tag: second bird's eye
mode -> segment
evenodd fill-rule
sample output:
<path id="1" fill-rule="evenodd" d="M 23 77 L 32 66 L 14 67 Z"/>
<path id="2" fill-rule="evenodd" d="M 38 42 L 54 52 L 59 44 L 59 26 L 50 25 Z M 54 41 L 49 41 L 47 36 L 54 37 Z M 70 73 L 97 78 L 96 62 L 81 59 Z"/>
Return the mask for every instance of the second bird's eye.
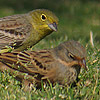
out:
<path id="1" fill-rule="evenodd" d="M 44 22 L 46 20 L 46 16 L 47 15 L 43 14 L 42 13 L 41 18 Z"/>
<path id="2" fill-rule="evenodd" d="M 68 55 L 71 59 L 75 60 L 74 54 L 73 56 L 70 52 Z"/>

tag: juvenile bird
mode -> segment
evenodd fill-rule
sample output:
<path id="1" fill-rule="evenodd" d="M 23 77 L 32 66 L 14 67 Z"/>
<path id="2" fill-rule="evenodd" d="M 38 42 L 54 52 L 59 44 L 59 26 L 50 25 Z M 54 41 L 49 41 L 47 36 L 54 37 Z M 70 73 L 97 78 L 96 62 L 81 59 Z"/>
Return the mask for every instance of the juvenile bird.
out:
<path id="1" fill-rule="evenodd" d="M 15 51 L 21 51 L 25 50 L 30 47 L 36 44 L 37 43 L 46 36 L 53 32 L 53 31 L 57 31 L 58 18 L 56 17 L 54 13 L 48 10 L 44 9 L 38 9 L 34 10 L 28 13 L 24 14 L 14 15 L 1 18 L 0 19 L 0 49 L 6 48 L 4 47 L 7 46 L 13 46 L 15 47 Z"/>
<path id="2" fill-rule="evenodd" d="M 42 82 L 41 81 L 41 80 L 46 81 L 49 79 L 51 82 L 52 83 L 58 82 L 60 84 L 64 85 L 68 85 L 74 82 L 78 76 L 80 72 L 81 67 L 87 69 L 85 60 L 86 58 L 86 52 L 84 47 L 79 43 L 73 40 L 70 41 L 62 43 L 58 46 L 52 49 L 47 50 L 29 51 L 20 52 L 4 53 L 0 55 L 0 62 L 1 60 L 0 66 L 0 70 L 2 71 L 7 70 L 11 71 L 9 72 L 13 74 L 19 79 L 22 80 L 26 87 L 25 87 L 26 89 L 28 85 L 29 87 L 29 84 L 35 81 L 37 84 Z M 27 73 L 26 75 L 24 74 Z"/>

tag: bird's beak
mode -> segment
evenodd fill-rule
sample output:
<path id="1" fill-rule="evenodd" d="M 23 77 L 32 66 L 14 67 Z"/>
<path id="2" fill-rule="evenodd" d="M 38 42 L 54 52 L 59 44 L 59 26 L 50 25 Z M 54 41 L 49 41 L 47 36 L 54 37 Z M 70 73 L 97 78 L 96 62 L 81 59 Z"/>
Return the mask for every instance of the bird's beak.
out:
<path id="1" fill-rule="evenodd" d="M 81 59 L 83 60 L 79 61 L 79 65 L 84 68 L 86 69 L 84 70 L 88 70 L 88 68 L 87 68 L 85 59 Z"/>
<path id="2" fill-rule="evenodd" d="M 53 30 L 53 31 L 57 31 L 57 24 L 55 22 L 51 24 L 48 24 L 49 28 Z"/>

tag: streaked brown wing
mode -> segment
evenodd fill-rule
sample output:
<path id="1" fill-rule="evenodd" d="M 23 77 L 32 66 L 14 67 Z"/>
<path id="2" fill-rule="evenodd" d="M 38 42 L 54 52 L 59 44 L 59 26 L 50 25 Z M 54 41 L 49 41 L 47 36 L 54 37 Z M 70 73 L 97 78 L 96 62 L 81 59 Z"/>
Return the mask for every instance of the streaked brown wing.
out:
<path id="1" fill-rule="evenodd" d="M 50 52 L 51 51 L 44 50 L 40 50 L 42 51 L 31 51 L 19 52 L 9 53 L 5 53 L 0 55 L 0 60 L 6 65 L 11 68 L 15 70 L 20 71 L 24 73 L 28 73 L 28 74 L 33 76 L 35 75 L 37 76 L 36 79 L 39 80 L 42 78 L 43 79 L 45 79 L 49 77 L 53 77 L 54 74 L 52 74 L 54 70 L 55 72 L 55 66 L 54 68 L 55 64 L 54 65 L 55 61 L 55 60 Z"/>
<path id="2" fill-rule="evenodd" d="M 25 15 L 12 15 L 14 16 L 9 16 L 2 18 L 0 18 L 0 49 L 5 47 L 7 45 L 11 45 L 11 46 L 15 43 L 18 45 L 20 45 L 29 34 L 31 29 L 31 25 L 27 20 L 25 17 Z"/>
<path id="3" fill-rule="evenodd" d="M 39 52 L 32 51 L 34 52 L 29 52 L 23 51 L 25 52 L 19 52 L 5 53 L 0 54 L 0 61 L 1 61 L 5 64 L 12 68 L 23 72 L 38 73 L 39 73 L 40 70 L 41 72 L 45 70 L 46 70 L 45 67 L 46 64 L 43 64 L 45 59 L 41 59 L 43 58 L 40 56 L 42 54 L 38 55 L 36 54 Z"/>
<path id="4" fill-rule="evenodd" d="M 18 61 L 19 61 L 21 65 L 25 66 L 26 65 L 27 70 L 33 73 L 36 72 L 34 73 L 39 73 L 44 74 L 48 72 L 48 71 L 51 67 L 50 68 L 51 64 L 53 64 L 55 60 L 54 59 L 50 51 L 48 50 L 41 50 L 39 51 L 29 51 L 27 52 L 23 51 L 25 52 L 21 52 L 17 55 Z"/>
<path id="5" fill-rule="evenodd" d="M 32 73 L 34 72 L 37 73 L 44 71 L 44 73 L 50 69 L 52 68 L 50 67 L 55 61 L 55 60 L 52 55 L 50 51 L 48 50 L 49 51 L 45 50 L 41 50 L 39 51 L 29 51 L 19 52 L 5 53 L 0 55 L 0 59 L 3 59 L 4 62 L 11 64 L 10 66 L 12 66 L 12 64 L 16 64 L 14 65 L 19 64 L 21 66 L 25 67 L 25 69 L 26 69 Z M 16 65 L 15 68 L 16 70 Z"/>
<path id="6" fill-rule="evenodd" d="M 55 75 L 57 64 L 57 60 L 55 60 L 53 56 L 51 51 L 49 50 L 41 50 L 39 51 L 34 51 L 28 52 L 30 51 L 26 52 L 20 52 L 17 57 L 19 62 L 20 62 L 20 64 L 24 66 L 29 74 L 30 75 L 34 75 L 38 76 L 36 78 L 35 76 L 36 80 L 40 81 L 41 79 L 46 80 L 44 79 L 49 79 L 51 80 L 55 77 L 56 73 Z"/>
<path id="7" fill-rule="evenodd" d="M 24 57 L 24 61 L 20 62 L 22 61 L 18 60 L 19 59 L 18 54 L 19 56 L 19 52 L 16 52 L 12 53 L 4 53 L 0 54 L 0 61 L 9 67 L 15 70 L 20 71 L 26 73 L 24 72 L 28 73 L 27 67 L 25 66 L 31 66 L 33 65 L 29 63 L 32 63 L 30 61 L 30 57 L 31 56 L 27 57 L 28 56 Z"/>

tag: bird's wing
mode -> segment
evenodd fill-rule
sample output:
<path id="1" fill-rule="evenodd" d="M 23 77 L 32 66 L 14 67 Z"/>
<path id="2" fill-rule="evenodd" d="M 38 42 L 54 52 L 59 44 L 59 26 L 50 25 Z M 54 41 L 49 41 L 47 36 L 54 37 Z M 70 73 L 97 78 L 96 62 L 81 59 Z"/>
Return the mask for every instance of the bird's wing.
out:
<path id="1" fill-rule="evenodd" d="M 25 19 L 25 15 L 12 15 L 14 16 L 9 16 L 1 18 L 0 19 L 0 49 L 4 48 L 6 45 L 10 45 L 8 46 L 12 45 L 11 46 L 16 43 L 17 44 L 21 44 L 24 40 L 27 35 L 27 33 L 29 33 L 30 32 L 31 24 L 28 24 L 30 23 L 26 20 L 28 19 Z"/>
<path id="2" fill-rule="evenodd" d="M 43 75 L 47 74 L 50 70 L 51 69 L 53 69 L 53 67 L 55 60 L 52 55 L 50 51 L 48 50 L 42 50 L 38 51 L 24 52 L 26 51 L 22 52 L 20 52 L 17 56 L 17 58 L 21 65 L 25 65 L 26 63 L 26 68 L 29 72 L 33 73 L 36 72 L 34 73 L 39 73 Z"/>
<path id="3" fill-rule="evenodd" d="M 37 79 L 36 77 L 37 80 L 44 79 L 46 79 L 54 76 L 55 67 L 53 66 L 56 66 L 55 60 L 49 51 L 45 50 L 40 50 L 42 51 L 32 51 L 30 52 L 26 51 L 28 52 L 24 51 L 25 52 L 6 53 L 0 55 L 0 61 L 1 61 L 9 67 L 16 70 L 20 71 L 24 73 L 28 73 L 30 75 L 37 75 Z"/>

